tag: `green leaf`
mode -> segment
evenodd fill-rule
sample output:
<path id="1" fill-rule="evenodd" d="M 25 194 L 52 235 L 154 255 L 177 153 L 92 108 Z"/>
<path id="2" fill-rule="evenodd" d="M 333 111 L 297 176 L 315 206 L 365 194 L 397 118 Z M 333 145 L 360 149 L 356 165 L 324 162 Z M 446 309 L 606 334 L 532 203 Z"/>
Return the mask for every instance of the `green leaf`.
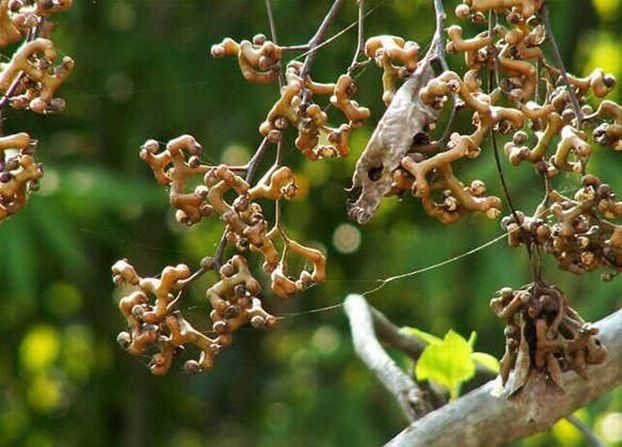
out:
<path id="1" fill-rule="evenodd" d="M 472 349 L 467 340 L 452 330 L 450 330 L 445 336 L 441 343 L 435 344 L 430 344 L 423 352 L 416 365 L 415 373 L 418 380 L 432 380 L 445 387 L 450 391 L 450 397 L 453 399 L 458 396 L 460 387 L 463 382 L 472 378 L 475 373 L 475 363 L 471 357 Z"/>
<path id="2" fill-rule="evenodd" d="M 403 333 L 414 336 L 420 339 L 425 343 L 432 345 L 441 344 L 444 340 L 433 335 L 413 327 L 403 327 L 401 330 Z"/>
<path id="3" fill-rule="evenodd" d="M 481 352 L 472 352 L 471 355 L 472 360 L 486 368 L 496 373 L 500 372 L 499 371 L 499 362 L 497 358 L 489 354 Z"/>

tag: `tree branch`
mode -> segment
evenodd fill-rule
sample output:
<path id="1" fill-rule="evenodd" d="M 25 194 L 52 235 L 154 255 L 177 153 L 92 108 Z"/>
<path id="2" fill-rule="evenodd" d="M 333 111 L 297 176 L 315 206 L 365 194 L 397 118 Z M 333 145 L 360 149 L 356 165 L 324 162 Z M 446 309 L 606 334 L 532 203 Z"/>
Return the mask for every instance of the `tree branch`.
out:
<path id="1" fill-rule="evenodd" d="M 582 433 L 586 440 L 588 445 L 592 447 L 605 447 L 605 445 L 601 442 L 587 425 L 572 414 L 564 418 L 578 430 Z"/>
<path id="2" fill-rule="evenodd" d="M 451 447 L 458 445 L 465 447 L 485 446 L 490 447 L 499 446 L 547 429 L 560 419 L 566 417 L 595 399 L 604 395 L 622 383 L 622 309 L 595 324 L 600 330 L 599 340 L 608 348 L 609 356 L 605 363 L 588 367 L 590 380 L 583 380 L 575 372 L 568 372 L 563 375 L 565 393 L 556 392 L 550 388 L 536 375 L 531 376 L 526 386 L 517 397 L 510 400 L 502 393 L 498 392 L 500 385 L 497 380 L 489 382 L 481 387 L 416 421 L 387 444 L 390 447 Z"/>
<path id="3" fill-rule="evenodd" d="M 583 114 L 573 86 L 570 83 L 567 72 L 552 29 L 549 16 L 548 5 L 544 4 L 541 11 L 541 15 L 545 28 L 546 36 L 550 43 L 554 59 L 568 93 L 570 101 L 576 116 L 578 126 L 580 127 L 585 119 Z"/>
<path id="4" fill-rule="evenodd" d="M 424 398 L 424 393 L 409 375 L 402 370 L 384 350 L 376 337 L 374 324 L 383 328 L 386 334 L 396 335 L 395 327 L 391 329 L 386 323 L 393 326 L 388 320 L 375 318 L 365 299 L 359 295 L 350 295 L 345 299 L 344 308 L 349 320 L 356 353 L 361 359 L 374 373 L 389 392 L 395 396 L 407 418 L 413 421 L 431 411 L 432 407 Z M 415 346 L 411 346 L 411 351 Z"/>
<path id="5" fill-rule="evenodd" d="M 427 345 L 416 337 L 405 333 L 396 326 L 383 314 L 372 306 L 366 303 L 370 310 L 373 320 L 374 330 L 379 339 L 391 346 L 400 350 L 409 356 L 414 360 L 417 360 Z"/>
<path id="6" fill-rule="evenodd" d="M 357 43 L 357 47 L 352 61 L 350 66 L 349 71 L 352 71 L 358 64 L 358 59 L 360 55 L 364 52 L 365 40 L 364 28 L 365 22 L 365 0 L 358 0 L 359 9 L 358 16 L 358 24 Z"/>
<path id="7" fill-rule="evenodd" d="M 308 44 L 310 50 L 304 61 L 303 66 L 300 72 L 300 78 L 305 79 L 308 75 L 314 60 L 317 49 L 326 35 L 328 28 L 335 19 L 340 9 L 343 4 L 344 0 L 335 0 L 333 4 L 322 22 L 315 35 L 311 39 Z"/>
<path id="8" fill-rule="evenodd" d="M 448 72 L 449 68 L 446 58 L 444 32 L 445 34 L 445 27 L 446 15 L 442 0 L 434 0 L 434 4 L 436 19 L 436 27 L 432 42 L 433 50 L 440 63 L 443 70 Z"/>
<path id="9" fill-rule="evenodd" d="M 398 327 L 393 324 L 386 316 L 371 305 L 367 304 L 372 315 L 375 334 L 381 342 L 406 354 L 414 361 L 418 359 L 427 345 L 417 337 L 406 333 Z M 440 407 L 446 404 L 448 397 L 447 392 L 435 384 L 425 381 L 421 382 L 417 381 L 416 382 L 428 400 L 435 409 Z M 487 369 L 484 374 L 490 376 L 490 372 Z M 478 372 L 482 372 L 479 367 L 478 365 Z"/>

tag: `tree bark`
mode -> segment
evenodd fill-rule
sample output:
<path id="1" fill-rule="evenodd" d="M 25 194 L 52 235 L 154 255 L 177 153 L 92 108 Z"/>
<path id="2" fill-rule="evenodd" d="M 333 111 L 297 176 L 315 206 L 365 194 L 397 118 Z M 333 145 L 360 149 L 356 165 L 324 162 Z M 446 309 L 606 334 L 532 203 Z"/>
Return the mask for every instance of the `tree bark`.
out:
<path id="1" fill-rule="evenodd" d="M 359 295 L 350 295 L 345 299 L 344 308 L 350 322 L 352 336 L 355 348 L 357 354 L 375 374 L 389 392 L 395 396 L 407 418 L 412 421 L 432 410 L 432 406 L 427 402 L 422 391 L 409 374 L 405 373 L 384 350 L 376 337 L 374 325 L 375 320 L 372 315 L 372 310 L 363 297 Z M 394 336 L 396 331 L 390 331 L 390 326 L 384 326 L 384 329 L 389 330 Z"/>
<path id="2" fill-rule="evenodd" d="M 499 380 L 494 380 L 414 422 L 386 445 L 390 447 L 472 447 L 483 446 L 490 447 L 499 446 L 547 429 L 560 419 L 611 391 L 622 383 L 622 309 L 595 324 L 600 330 L 599 339 L 608 350 L 608 359 L 604 364 L 588 367 L 589 380 L 583 380 L 575 372 L 568 372 L 563 375 L 565 393 L 549 388 L 538 375 L 532 374 L 525 388 L 514 398 L 510 400 L 501 392 Z"/>

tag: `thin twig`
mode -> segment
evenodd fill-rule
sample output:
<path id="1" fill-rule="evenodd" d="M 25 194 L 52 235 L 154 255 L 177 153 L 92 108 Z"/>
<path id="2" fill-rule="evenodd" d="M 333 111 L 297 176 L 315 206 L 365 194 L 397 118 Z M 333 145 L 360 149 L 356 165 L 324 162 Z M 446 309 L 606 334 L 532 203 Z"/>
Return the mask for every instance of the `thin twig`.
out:
<path id="1" fill-rule="evenodd" d="M 255 177 L 259 164 L 262 160 L 267 150 L 271 145 L 270 141 L 265 137 L 260 144 L 257 150 L 247 165 L 247 173 L 245 178 L 246 182 L 250 184 L 254 181 Z"/>
<path id="2" fill-rule="evenodd" d="M 570 415 L 564 418 L 578 430 L 582 433 L 589 445 L 593 447 L 605 447 L 605 444 L 601 442 L 598 438 L 588 426 L 582 421 L 573 415 Z"/>
<path id="3" fill-rule="evenodd" d="M 277 34 L 275 23 L 270 0 L 265 0 L 265 6 L 268 18 L 271 36 L 272 41 L 276 44 L 278 43 L 278 39 Z"/>
<path id="4" fill-rule="evenodd" d="M 380 345 L 375 333 L 372 313 L 366 300 L 361 295 L 349 295 L 346 299 L 344 305 L 345 312 L 349 319 L 355 351 L 361 360 L 370 368 L 385 387 L 396 399 L 400 405 L 405 415 L 411 422 L 433 410 L 432 406 L 426 401 L 423 392 L 410 376 L 399 367 Z"/>
<path id="5" fill-rule="evenodd" d="M 329 27 L 335 19 L 340 9 L 343 4 L 344 0 L 335 0 L 333 4 L 324 18 L 317 31 L 308 44 L 310 48 L 304 62 L 299 76 L 304 79 L 308 76 L 316 54 L 317 48 L 321 43 L 324 38 Z"/>
<path id="6" fill-rule="evenodd" d="M 271 5 L 271 0 L 265 0 L 265 6 L 269 24 L 272 42 L 276 45 L 278 45 L 278 37 L 274 18 Z M 281 64 L 279 62 L 278 67 L 278 77 L 279 87 L 283 86 L 285 82 L 285 78 L 283 72 Z"/>
<path id="7" fill-rule="evenodd" d="M 444 8 L 442 0 L 434 0 L 434 4 L 436 19 L 436 27 L 432 42 L 432 48 L 431 48 L 444 71 L 448 71 L 449 67 L 446 59 L 445 40 L 445 22 L 447 17 Z"/>
<path id="8" fill-rule="evenodd" d="M 214 269 L 217 270 L 222 266 L 224 256 L 224 252 L 226 245 L 227 241 L 226 234 L 226 230 L 222 235 L 213 258 Z"/>
<path id="9" fill-rule="evenodd" d="M 563 81 L 568 92 L 571 103 L 579 126 L 583 123 L 584 117 L 573 87 L 570 83 L 566 69 L 553 33 L 549 15 L 548 7 L 545 3 L 541 10 L 541 14 L 547 38 L 551 45 L 554 59 Z"/>
<path id="10" fill-rule="evenodd" d="M 191 276 L 184 280 L 179 281 L 178 283 L 180 286 L 179 290 L 182 291 L 186 289 L 189 285 L 205 273 L 207 269 L 205 267 L 201 267 L 201 268 L 191 275 Z"/>
<path id="11" fill-rule="evenodd" d="M 504 171 L 500 159 L 499 151 L 495 132 L 493 128 L 490 134 L 494 157 L 497 171 L 504 194 L 512 215 L 516 223 L 519 227 L 525 241 L 525 246 L 532 272 L 532 275 L 535 281 L 540 278 L 540 270 L 536 261 L 529 239 L 529 235 L 523 227 L 522 224 L 512 200 L 508 184 L 505 178 Z"/>
<path id="12" fill-rule="evenodd" d="M 359 9 L 358 12 L 358 26 L 357 43 L 357 47 L 350 66 L 349 71 L 353 70 L 354 68 L 358 66 L 358 59 L 363 51 L 364 47 L 365 34 L 364 30 L 365 20 L 365 0 L 358 0 Z"/>
<path id="13" fill-rule="evenodd" d="M 541 81 L 540 77 L 541 71 L 541 61 L 539 57 L 536 61 L 536 76 L 535 97 L 535 102 L 540 105 L 540 87 Z"/>
<path id="14" fill-rule="evenodd" d="M 282 51 L 308 51 L 309 49 L 309 45 L 307 44 L 300 44 L 302 45 L 298 45 L 282 46 L 280 47 Z"/>
<path id="15" fill-rule="evenodd" d="M 353 22 L 349 25 L 344 28 L 321 43 L 317 45 L 314 49 L 316 51 L 329 44 L 336 40 L 346 33 L 358 26 L 358 20 Z M 389 0 L 381 0 L 372 8 L 365 13 L 365 17 L 367 17 L 373 13 Z M 300 55 L 292 60 L 297 60 L 307 56 L 309 53 L 309 49 L 306 52 Z"/>
<path id="16" fill-rule="evenodd" d="M 444 38 L 446 15 L 442 1 L 443 0 L 434 0 L 434 4 L 436 19 L 436 28 L 432 44 L 436 57 L 440 64 L 443 71 L 448 71 L 449 67 L 446 56 L 445 36 Z M 444 130 L 439 140 L 441 147 L 446 144 L 450 137 L 454 122 L 457 116 L 458 95 L 454 93 L 451 96 L 451 112 Z"/>
<path id="17" fill-rule="evenodd" d="M 491 140 L 496 168 L 505 198 L 514 220 L 519 227 L 524 240 L 533 278 L 537 281 L 540 277 L 540 267 L 534 255 L 529 238 L 529 235 L 522 225 L 517 210 L 514 206 L 508 183 L 506 180 L 503 167 L 501 162 L 495 130 L 493 127 L 490 132 Z M 494 67 L 488 71 L 488 92 L 491 93 L 494 87 L 494 81 L 498 76 L 498 56 L 496 47 L 491 43 L 494 60 Z M 493 14 L 492 10 L 489 14 L 488 36 L 492 38 L 493 26 Z"/>

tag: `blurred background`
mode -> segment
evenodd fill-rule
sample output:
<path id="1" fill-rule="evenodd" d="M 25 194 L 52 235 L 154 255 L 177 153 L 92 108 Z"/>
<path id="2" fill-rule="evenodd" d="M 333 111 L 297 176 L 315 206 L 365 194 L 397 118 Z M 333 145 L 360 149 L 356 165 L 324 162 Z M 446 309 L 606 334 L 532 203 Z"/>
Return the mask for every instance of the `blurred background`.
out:
<path id="1" fill-rule="evenodd" d="M 211 372 L 190 376 L 183 373 L 179 362 L 165 378 L 150 375 L 143 360 L 128 356 L 114 341 L 124 324 L 116 305 L 119 298 L 110 279 L 110 264 L 127 256 L 143 276 L 155 274 L 168 264 L 183 262 L 195 269 L 201 257 L 212 253 L 223 227 L 213 218 L 190 229 L 174 225 L 165 190 L 156 184 L 149 167 L 138 158 L 138 148 L 148 137 L 164 141 L 189 132 L 203 144 L 206 158 L 234 163 L 247 161 L 260 140 L 256 129 L 277 95 L 276 87 L 245 83 L 234 59 L 214 60 L 208 56 L 210 45 L 228 36 L 238 39 L 269 32 L 263 0 L 90 0 L 74 2 L 72 10 L 57 17 L 56 47 L 77 60 L 76 70 L 60 92 L 69 104 L 64 115 L 44 117 L 11 111 L 5 124 L 6 133 L 24 130 L 40 140 L 39 157 L 46 169 L 41 189 L 26 209 L 0 226 L 0 322 L 0 445 L 36 447 L 71 446 L 377 446 L 406 426 L 398 407 L 354 355 L 345 317 L 341 309 L 286 318 L 269 333 L 242 329 Z M 347 294 L 369 290 L 381 278 L 427 266 L 465 252 L 502 234 L 498 223 L 473 215 L 448 228 L 425 216 L 415 198 L 385 199 L 380 214 L 363 230 L 347 222 L 344 205 L 354 163 L 373 129 L 370 125 L 354 133 L 350 159 L 312 163 L 304 161 L 289 141 L 285 146 L 285 163 L 298 171 L 302 185 L 300 198 L 284 205 L 284 222 L 291 235 L 325 249 L 329 258 L 328 281 L 285 303 L 266 296 L 265 307 L 277 314 L 300 312 L 341 302 Z M 442 337 L 451 327 L 466 337 L 473 329 L 479 333 L 476 349 L 500 356 L 503 350 L 502 325 L 487 308 L 492 292 L 503 286 L 519 287 L 530 280 L 524 252 L 501 243 L 440 269 L 391 284 L 369 299 L 398 325 L 414 326 Z M 576 73 L 587 74 L 597 65 L 621 77 L 621 0 L 552 0 L 552 21 L 565 62 Z M 397 34 L 416 40 L 425 48 L 434 29 L 431 0 L 368 0 L 367 34 Z M 578 278 L 546 262 L 545 277 L 565 290 L 586 320 L 598 320 L 621 306 L 622 280 L 602 284 L 597 273 Z M 281 44 L 298 44 L 307 42 L 329 6 L 330 1 L 272 0 Z M 598 401 L 578 414 L 610 446 L 622 445 L 622 389 Z M 332 81 L 348 66 L 357 37 L 354 29 L 320 51 L 312 71 L 315 80 Z M 528 165 L 507 172 L 517 207 L 531 211 L 543 193 L 541 182 Z M 524 446 L 584 446 L 582 436 L 567 423 L 560 423 L 552 430 L 516 444 Z M 462 181 L 483 178 L 491 191 L 501 195 L 491 151 L 485 149 L 479 159 L 458 168 Z M 360 76 L 360 102 L 371 107 L 374 123 L 382 114 L 380 71 L 371 66 Z M 215 277 L 208 275 L 193 287 L 181 309 L 206 330 L 209 309 L 202 296 Z M 620 192 L 622 188 L 622 160 L 619 155 L 598 148 L 591 166 Z M 356 3 L 350 0 L 330 33 L 343 29 L 356 19 Z M 557 178 L 557 188 L 576 187 L 577 178 Z M 451 19 L 456 1 L 445 1 Z M 461 59 L 450 59 L 454 69 L 462 69 Z"/>

